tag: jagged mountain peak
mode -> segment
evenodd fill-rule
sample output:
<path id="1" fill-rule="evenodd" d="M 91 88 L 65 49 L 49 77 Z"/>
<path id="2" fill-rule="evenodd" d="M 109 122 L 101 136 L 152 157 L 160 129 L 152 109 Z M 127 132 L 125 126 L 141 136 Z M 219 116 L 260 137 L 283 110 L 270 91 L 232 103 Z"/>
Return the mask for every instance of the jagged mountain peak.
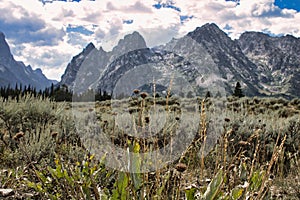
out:
<path id="1" fill-rule="evenodd" d="M 91 41 L 85 48 L 83 51 L 90 52 L 95 49 L 97 48 L 95 46 Z"/>
<path id="2" fill-rule="evenodd" d="M 5 36 L 3 32 L 1 30 L 0 32 L 0 40 L 5 40 Z"/>
<path id="3" fill-rule="evenodd" d="M 254 63 L 258 66 L 258 74 L 260 74 L 260 82 L 264 84 L 265 90 L 271 93 L 294 95 L 300 97 L 299 86 L 299 81 L 300 73 L 299 69 L 300 63 L 300 39 L 290 35 L 275 37 L 265 34 L 257 32 L 246 32 L 237 40 L 244 54 Z"/>
<path id="4" fill-rule="evenodd" d="M 294 40 L 298 40 L 300 39 L 292 35 L 288 34 L 283 37 L 285 38 Z"/>
<path id="5" fill-rule="evenodd" d="M 257 49 L 262 49 L 274 48 L 270 46 L 273 43 L 268 42 L 271 38 L 268 34 L 260 32 L 248 31 L 249 32 L 242 33 L 237 41 L 239 44 L 244 53 L 248 53 L 249 51 L 253 51 L 253 53 L 258 53 L 260 54 L 262 52 L 256 51 L 255 52 L 252 50 Z"/>
<path id="6" fill-rule="evenodd" d="M 214 23 L 207 23 L 200 27 L 198 27 L 193 31 L 188 33 L 188 35 L 193 35 L 197 34 L 195 35 L 206 34 L 214 34 L 212 35 L 219 34 L 226 35 L 226 33 L 225 33 Z"/>
<path id="7" fill-rule="evenodd" d="M 246 31 L 244 32 L 239 36 L 242 37 L 245 35 L 256 35 L 265 36 L 269 36 L 267 33 L 255 31 Z"/>
<path id="8" fill-rule="evenodd" d="M 0 31 L 0 38 L 1 40 L 5 39 L 5 37 L 4 33 Z"/>
<path id="9" fill-rule="evenodd" d="M 39 68 L 38 68 L 33 71 L 36 73 L 42 75 L 44 75 L 41 69 Z M 30 64 L 29 66 L 31 67 Z"/>
<path id="10" fill-rule="evenodd" d="M 134 41 L 139 42 L 145 46 L 146 46 L 146 45 L 145 41 L 143 37 L 139 32 L 135 31 L 133 33 L 125 35 L 123 40 L 120 40 L 119 43 L 123 41 L 130 40 L 128 41 L 136 40 Z"/>
<path id="11" fill-rule="evenodd" d="M 0 86 L 5 86 L 19 84 L 26 85 L 30 85 L 34 87 L 39 90 L 39 89 L 43 89 L 50 86 L 54 81 L 47 79 L 40 69 L 35 70 L 34 71 L 30 65 L 26 66 L 23 62 L 19 61 L 16 61 L 11 53 L 8 43 L 6 41 L 5 36 L 1 31 L 0 34 L 0 66 L 1 70 L 0 77 Z"/>
<path id="12" fill-rule="evenodd" d="M 98 51 L 101 53 L 107 53 L 103 48 L 101 45 Z"/>
<path id="13" fill-rule="evenodd" d="M 230 37 L 215 24 L 213 23 L 207 23 L 200 27 L 198 27 L 193 31 L 188 33 L 187 36 L 191 38 L 199 43 L 211 45 L 224 46 L 224 45 L 229 46 L 233 46 L 234 41 L 232 41 Z"/>
<path id="14" fill-rule="evenodd" d="M 296 54 L 300 54 L 300 39 L 295 37 L 291 35 L 279 36 L 274 37 L 264 33 L 258 32 L 246 32 L 242 34 L 241 34 L 240 38 L 237 40 L 242 49 L 246 55 L 250 50 L 254 53 L 259 54 L 264 53 L 259 51 L 260 50 L 264 50 L 273 51 L 271 52 L 279 51 L 284 52 L 288 54 L 292 53 Z M 256 51 L 255 52 L 252 50 L 256 49 Z"/>
<path id="15" fill-rule="evenodd" d="M 247 31 L 243 33 L 242 33 L 239 38 L 238 40 L 245 40 L 249 39 L 250 40 L 254 39 L 256 41 L 260 39 L 276 40 L 284 40 L 293 42 L 295 41 L 299 41 L 300 39 L 294 36 L 289 34 L 280 36 L 270 36 L 269 34 L 261 32 L 253 31 Z"/>
<path id="16" fill-rule="evenodd" d="M 299 73 L 292 69 L 298 69 L 300 54 L 300 39 L 289 35 L 277 37 L 272 37 L 267 34 L 259 32 L 246 32 L 240 36 L 240 39 L 233 40 L 214 23 L 207 23 L 191 32 L 181 38 L 175 39 L 164 45 L 159 46 L 152 49 L 147 48 L 144 38 L 136 31 L 123 37 L 110 52 L 106 52 L 101 48 L 91 54 L 85 54 L 81 53 L 81 56 L 75 57 L 67 67 L 63 81 L 71 85 L 73 84 L 77 75 L 77 85 L 84 86 L 82 89 L 86 88 L 101 89 L 101 91 L 113 92 L 116 85 L 121 77 L 131 70 L 138 69 L 137 66 L 153 65 L 157 67 L 158 72 L 162 74 L 162 77 L 168 77 L 168 69 L 159 68 L 162 62 L 165 67 L 170 64 L 187 77 L 187 80 L 196 85 L 198 91 L 201 95 L 207 85 L 210 88 L 213 82 L 219 91 L 219 87 L 225 90 L 227 94 L 232 93 L 232 89 L 238 80 L 241 83 L 245 94 L 251 96 L 269 94 L 281 94 L 285 91 L 291 95 L 300 96 L 299 91 L 297 93 L 297 88 Z M 138 77 L 132 76 L 130 78 L 139 81 Z M 285 77 L 279 76 L 285 72 Z M 292 88 L 282 90 L 277 88 Z M 291 75 L 290 70 L 296 75 Z M 82 65 L 83 69 L 79 70 Z"/>
<path id="17" fill-rule="evenodd" d="M 121 55 L 130 51 L 132 51 L 138 49 L 142 49 L 147 48 L 146 42 L 145 41 L 142 35 L 140 35 L 140 33 L 136 31 L 133 32 L 133 33 L 125 35 L 123 39 L 119 40 L 118 44 L 112 49 L 113 54 L 119 54 Z"/>
<path id="18" fill-rule="evenodd" d="M 257 37 L 268 38 L 269 36 L 268 34 L 261 32 L 251 31 L 247 31 L 243 33 L 242 33 L 239 38 L 239 39 L 242 38 L 253 37 Z"/>
<path id="19" fill-rule="evenodd" d="M 204 26 L 198 27 L 196 29 L 196 31 L 198 31 L 202 29 L 203 30 L 207 30 L 214 31 L 218 32 L 222 30 L 214 23 L 207 23 L 203 25 Z"/>
<path id="20" fill-rule="evenodd" d="M 5 58 L 10 58 L 12 57 L 11 54 L 9 46 L 7 42 L 6 41 L 4 33 L 0 31 L 0 57 Z"/>

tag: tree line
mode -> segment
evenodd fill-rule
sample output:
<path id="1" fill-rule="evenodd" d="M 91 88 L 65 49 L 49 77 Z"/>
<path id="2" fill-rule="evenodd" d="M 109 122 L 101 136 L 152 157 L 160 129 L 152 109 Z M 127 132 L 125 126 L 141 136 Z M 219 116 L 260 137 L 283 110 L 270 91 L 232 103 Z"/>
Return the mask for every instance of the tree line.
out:
<path id="1" fill-rule="evenodd" d="M 2 86 L 0 89 L 0 96 L 4 99 L 2 100 L 14 99 L 18 101 L 21 97 L 23 97 L 27 95 L 31 95 L 35 97 L 39 97 L 43 99 L 48 98 L 49 98 L 54 101 L 60 102 L 61 101 L 65 101 L 69 102 L 73 101 L 78 102 L 83 101 L 81 102 L 90 101 L 103 101 L 111 99 L 111 97 L 106 91 L 102 92 L 101 90 L 97 91 L 90 89 L 82 93 L 78 94 L 73 93 L 66 85 L 56 85 L 52 84 L 51 87 L 46 88 L 43 90 L 38 90 L 30 85 L 25 85 L 23 88 L 22 84 L 16 84 L 15 87 L 11 87 L 10 85 L 6 86 Z"/>
<path id="2" fill-rule="evenodd" d="M 99 101 L 103 101 L 111 99 L 111 95 L 110 95 L 105 91 L 102 92 L 101 90 L 97 91 L 90 89 L 82 93 L 78 94 L 73 93 L 66 85 L 59 85 L 55 86 L 53 83 L 50 87 L 37 91 L 35 87 L 30 86 L 30 85 L 22 87 L 22 84 L 16 84 L 14 88 L 9 85 L 7 86 L 2 86 L 0 89 L 0 95 L 4 100 L 8 100 L 9 98 L 19 100 L 20 97 L 27 95 L 31 95 L 35 97 L 39 97 L 43 99 L 48 98 L 54 101 L 61 102 L 59 101 L 76 102 Z M 240 98 L 245 96 L 243 93 L 241 85 L 239 82 L 237 82 L 232 95 Z M 211 97 L 209 90 L 205 97 Z"/>

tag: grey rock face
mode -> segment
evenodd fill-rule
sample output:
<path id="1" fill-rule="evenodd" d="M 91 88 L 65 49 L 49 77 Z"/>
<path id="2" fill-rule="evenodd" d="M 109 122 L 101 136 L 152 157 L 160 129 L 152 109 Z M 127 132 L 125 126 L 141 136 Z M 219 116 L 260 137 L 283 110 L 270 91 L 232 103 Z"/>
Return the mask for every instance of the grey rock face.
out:
<path id="1" fill-rule="evenodd" d="M 69 87 L 73 88 L 75 84 L 80 85 L 84 88 L 88 88 L 89 87 L 89 83 L 92 82 L 96 81 L 99 76 L 101 72 L 101 67 L 98 68 L 99 65 L 101 65 L 101 62 L 105 62 L 106 52 L 104 51 L 99 50 L 99 51 L 95 48 L 94 44 L 91 43 L 87 45 L 87 46 L 81 53 L 73 57 L 73 58 L 66 68 L 65 72 L 62 76 L 61 80 L 60 85 L 65 85 Z"/>
<path id="2" fill-rule="evenodd" d="M 5 39 L 5 35 L 1 32 L 0 33 L 0 48 L 1 46 L 0 51 L 0 60 L 7 59 L 11 59 L 10 49 Z"/>
<path id="3" fill-rule="evenodd" d="M 236 82 L 240 81 L 246 85 L 246 94 L 251 95 L 257 95 L 259 86 L 257 83 L 256 65 L 251 62 L 243 53 L 238 45 L 233 41 L 214 24 L 207 24 L 202 27 L 198 28 L 184 37 L 179 39 L 174 39 L 165 45 L 152 49 L 141 49 L 130 52 L 121 56 L 108 65 L 99 82 L 99 88 L 112 93 L 118 81 L 127 72 L 138 66 L 146 65 L 162 65 L 166 66 L 165 68 L 153 67 L 159 71 L 160 77 L 166 77 L 171 76 L 174 71 L 181 75 L 188 83 L 194 86 L 196 93 L 203 95 L 208 91 L 215 93 L 219 92 L 223 93 L 230 93 Z M 139 79 L 138 74 L 131 74 L 133 80 Z"/>
<path id="4" fill-rule="evenodd" d="M 17 83 L 18 85 L 22 84 L 23 86 L 28 85 L 26 86 L 30 85 L 38 90 L 51 86 L 52 83 L 55 83 L 55 81 L 49 80 L 45 76 L 40 69 L 33 70 L 31 66 L 25 66 L 24 62 L 19 62 L 14 59 L 12 53 L 11 55 L 10 49 L 5 39 L 4 33 L 0 32 L 0 86 L 6 86 L 11 85 L 9 86 L 14 87 Z"/>
<path id="5" fill-rule="evenodd" d="M 258 78 L 256 72 L 257 66 L 248 59 L 243 53 L 240 48 L 238 44 L 233 41 L 222 31 L 214 24 L 205 24 L 205 25 L 188 34 L 188 36 L 196 41 L 203 46 L 203 47 L 208 53 L 212 58 L 218 69 L 220 74 L 224 81 L 227 86 L 226 87 L 227 92 L 229 92 L 229 88 L 232 88 L 237 81 L 240 81 L 245 87 L 245 91 L 247 95 L 257 95 L 260 93 L 258 91 L 260 86 L 257 83 Z"/>
<path id="6" fill-rule="evenodd" d="M 257 65 L 257 72 L 259 75 L 259 82 L 261 82 L 264 87 L 264 91 L 268 94 L 284 94 L 293 97 L 300 97 L 299 83 L 300 85 L 300 39 L 294 37 L 290 35 L 279 37 L 272 37 L 266 34 L 261 33 L 257 32 L 247 32 L 242 34 L 238 40 L 238 42 L 243 52 L 251 61 Z"/>
<path id="7" fill-rule="evenodd" d="M 90 43 L 82 52 L 73 58 L 67 68 L 60 84 L 65 84 L 74 88 L 79 92 L 89 89 L 101 90 L 110 93 L 119 93 L 123 92 L 130 96 L 134 87 L 139 88 L 143 85 L 150 85 L 154 82 L 167 88 L 171 78 L 179 85 L 184 82 L 190 84 L 196 93 L 203 95 L 209 90 L 212 94 L 221 93 L 225 95 L 231 95 L 236 83 L 240 81 L 245 94 L 250 96 L 261 95 L 284 95 L 290 97 L 300 97 L 298 86 L 300 81 L 299 68 L 300 43 L 298 38 L 291 36 L 276 38 L 260 33 L 245 32 L 238 40 L 233 40 L 214 24 L 206 24 L 178 39 L 173 39 L 166 44 L 151 49 L 147 47 L 143 37 L 136 32 L 126 36 L 109 52 L 105 52 L 102 48 L 98 50 Z M 181 86 L 174 90 L 184 90 Z"/>
<path id="8" fill-rule="evenodd" d="M 101 77 L 105 76 L 107 77 L 109 75 L 102 75 L 108 73 L 116 69 L 111 69 L 110 67 L 115 60 L 123 55 L 128 53 L 137 49 L 141 49 L 146 48 L 146 44 L 142 36 L 138 32 L 134 32 L 131 34 L 127 35 L 117 43 L 119 44 L 113 48 L 112 51 L 108 52 L 104 51 L 101 47 L 98 51 L 91 42 L 81 53 L 74 57 L 68 65 L 62 78 L 60 84 L 62 85 L 66 85 L 76 92 L 80 93 L 88 89 L 92 89 L 97 90 Z M 114 80 L 110 80 L 105 82 L 106 86 L 110 84 L 106 83 Z"/>

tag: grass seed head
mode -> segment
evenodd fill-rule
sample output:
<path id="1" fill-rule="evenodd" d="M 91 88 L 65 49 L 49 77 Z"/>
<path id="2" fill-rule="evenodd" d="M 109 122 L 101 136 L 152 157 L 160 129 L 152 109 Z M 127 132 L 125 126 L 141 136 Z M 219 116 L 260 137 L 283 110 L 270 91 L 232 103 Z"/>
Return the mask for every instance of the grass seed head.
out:
<path id="1" fill-rule="evenodd" d="M 226 121 L 224 122 L 230 122 L 230 119 L 228 118 L 223 119 Z"/>
<path id="2" fill-rule="evenodd" d="M 244 146 L 250 145 L 250 143 L 246 141 L 239 141 L 238 144 Z"/>
<path id="3" fill-rule="evenodd" d="M 135 89 L 134 88 L 133 93 L 137 95 L 138 93 L 139 95 L 140 91 L 139 89 Z"/>
<path id="4" fill-rule="evenodd" d="M 187 169 L 187 165 L 183 163 L 178 163 L 175 167 L 176 170 L 182 173 L 183 172 Z"/>
<path id="5" fill-rule="evenodd" d="M 58 132 L 52 132 L 51 134 L 52 138 L 56 138 L 58 134 Z"/>
<path id="6" fill-rule="evenodd" d="M 148 123 L 150 122 L 150 117 L 146 116 L 148 117 L 145 117 L 145 122 Z"/>
<path id="7" fill-rule="evenodd" d="M 17 133 L 13 138 L 13 139 L 17 141 L 18 140 L 24 136 L 25 135 L 24 132 L 21 131 Z"/>
<path id="8" fill-rule="evenodd" d="M 145 92 L 143 92 L 139 95 L 144 99 L 149 95 Z"/>

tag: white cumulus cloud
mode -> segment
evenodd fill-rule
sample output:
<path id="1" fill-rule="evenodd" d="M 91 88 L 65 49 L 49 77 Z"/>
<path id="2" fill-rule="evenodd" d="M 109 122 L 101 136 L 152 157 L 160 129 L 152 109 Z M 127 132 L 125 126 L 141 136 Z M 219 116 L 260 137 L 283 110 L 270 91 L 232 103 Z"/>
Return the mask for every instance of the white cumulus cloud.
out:
<path id="1" fill-rule="evenodd" d="M 93 42 L 98 47 L 105 44 L 109 39 L 121 37 L 125 34 L 136 30 L 141 32 L 149 46 L 153 46 L 167 42 L 173 37 L 180 37 L 206 23 L 214 22 L 234 39 L 245 31 L 262 31 L 277 35 L 293 34 L 296 38 L 300 36 L 299 24 L 300 20 L 300 13 L 294 10 L 282 9 L 274 5 L 274 0 L 243 0 L 238 3 L 234 1 L 216 0 L 158 0 L 149 0 L 145 1 L 135 0 L 122 1 L 100 0 L 91 1 L 87 0 L 78 1 L 72 0 L 65 1 L 45 0 L 6 0 L 0 2 L 0 31 L 4 32 L 14 54 L 17 59 L 31 65 L 35 68 L 41 68 L 48 77 L 59 80 L 71 58 L 80 52 L 89 42 Z"/>

